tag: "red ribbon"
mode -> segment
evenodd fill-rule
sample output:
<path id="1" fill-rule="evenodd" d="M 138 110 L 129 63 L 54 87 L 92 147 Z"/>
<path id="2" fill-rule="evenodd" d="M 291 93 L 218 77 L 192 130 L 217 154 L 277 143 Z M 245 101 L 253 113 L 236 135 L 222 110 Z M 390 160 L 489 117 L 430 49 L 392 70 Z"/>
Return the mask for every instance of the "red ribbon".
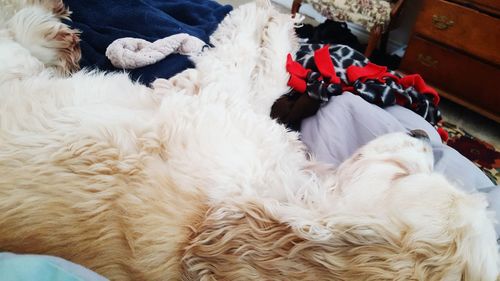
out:
<path id="1" fill-rule="evenodd" d="M 346 70 L 346 72 L 349 83 L 353 83 L 358 80 L 364 82 L 367 80 L 376 80 L 381 83 L 385 83 L 385 78 L 390 78 L 398 82 L 400 78 L 392 74 L 387 71 L 387 67 L 374 64 L 370 62 L 368 64 L 362 67 L 353 65 L 348 67 Z"/>
<path id="2" fill-rule="evenodd" d="M 432 100 L 434 104 L 434 105 L 438 105 L 440 100 L 440 98 L 436 90 L 426 84 L 422 77 L 418 74 L 414 74 L 412 75 L 408 75 L 400 79 L 399 82 L 405 89 L 411 86 L 415 88 L 417 92 L 422 93 L 420 94 L 430 95 L 433 97 Z"/>
<path id="3" fill-rule="evenodd" d="M 288 54 L 287 59 L 286 68 L 287 70 L 290 74 L 290 78 L 288 82 L 288 86 L 301 93 L 305 92 L 307 87 L 306 80 L 307 76 L 311 70 L 306 69 L 299 63 L 293 60 L 291 54 Z"/>
<path id="4" fill-rule="evenodd" d="M 338 84 L 342 82 L 339 77 L 337 77 L 335 70 L 334 65 L 331 58 L 329 50 L 329 45 L 325 45 L 325 46 L 319 49 L 314 52 L 314 60 L 317 67 L 324 80 L 330 83 Z"/>

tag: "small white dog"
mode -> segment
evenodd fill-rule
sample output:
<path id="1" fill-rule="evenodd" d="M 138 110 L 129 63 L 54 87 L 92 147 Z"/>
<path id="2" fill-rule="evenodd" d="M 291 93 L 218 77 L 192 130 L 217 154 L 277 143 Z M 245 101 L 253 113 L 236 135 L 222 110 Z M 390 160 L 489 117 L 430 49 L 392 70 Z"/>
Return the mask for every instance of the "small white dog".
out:
<path id="1" fill-rule="evenodd" d="M 432 172 L 432 154 L 426 142 L 401 133 L 384 136 L 368 144 L 335 170 L 309 160 L 296 134 L 289 132 L 268 117 L 272 101 L 286 90 L 285 57 L 295 46 L 287 43 L 294 26 L 289 17 L 276 13 L 265 0 L 242 7 L 226 18 L 213 38 L 215 47 L 197 59 L 197 68 L 168 81 L 159 81 L 155 90 L 132 82 L 127 75 L 79 72 L 67 78 L 62 75 L 75 69 L 79 55 L 77 34 L 59 22 L 59 17 L 66 14 L 59 1 L 40 0 L 24 1 L 4 0 L 0 22 L 0 251 L 57 255 L 83 265 L 113 280 L 475 280 L 495 280 L 499 272 L 497 247 L 492 222 L 488 217 L 485 200 L 480 195 L 468 195 L 456 189 L 443 177 Z M 181 85 L 194 80 L 186 90 Z M 256 38 L 257 30 L 265 35 Z M 250 83 L 243 78 L 252 76 Z"/>

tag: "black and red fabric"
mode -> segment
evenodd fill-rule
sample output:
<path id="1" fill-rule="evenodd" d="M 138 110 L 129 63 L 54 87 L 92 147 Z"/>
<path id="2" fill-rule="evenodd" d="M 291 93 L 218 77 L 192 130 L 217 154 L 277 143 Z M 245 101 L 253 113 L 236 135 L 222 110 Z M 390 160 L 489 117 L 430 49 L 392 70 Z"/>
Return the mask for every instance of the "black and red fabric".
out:
<path id="1" fill-rule="evenodd" d="M 419 93 L 423 95 L 428 95 L 431 97 L 433 104 L 437 106 L 439 104 L 440 98 L 436 90 L 433 88 L 427 85 L 422 77 L 418 74 L 411 74 L 413 75 L 409 75 L 402 77 L 399 81 L 401 85 L 403 85 L 404 88 L 408 88 L 412 87 Z"/>
<path id="2" fill-rule="evenodd" d="M 343 90 L 341 84 L 340 78 L 336 75 L 335 68 L 331 59 L 328 47 L 326 44 L 325 47 L 319 49 L 314 52 L 313 59 L 317 70 L 307 69 L 299 63 L 293 60 L 290 53 L 287 58 L 286 68 L 290 75 L 288 85 L 295 91 L 302 94 L 306 93 L 310 97 L 324 102 L 328 101 L 331 96 L 341 94 Z"/>
<path id="3" fill-rule="evenodd" d="M 293 60 L 291 54 L 288 54 L 287 58 L 286 67 L 287 72 L 290 74 L 290 78 L 288 82 L 288 86 L 289 86 L 293 89 L 301 93 L 305 93 L 307 85 L 306 80 L 308 74 L 312 71 L 306 69 L 299 63 Z"/>
<path id="4" fill-rule="evenodd" d="M 293 90 L 287 94 L 289 103 L 300 100 L 300 96 L 306 94 L 309 98 L 324 102 L 328 101 L 331 96 L 339 95 L 347 91 L 358 95 L 367 101 L 381 107 L 385 107 L 397 104 L 410 109 L 420 115 L 431 124 L 436 126 L 441 119 L 441 114 L 438 107 L 439 101 L 439 95 L 433 88 L 427 85 L 420 75 L 401 76 L 385 67 L 371 63 L 364 55 L 348 46 L 341 45 L 303 44 L 297 53 L 295 62 L 289 54 L 287 61 L 287 69 L 291 76 L 289 85 Z M 314 115 L 313 108 L 303 108 L 303 118 Z M 280 112 L 273 107 L 271 115 L 281 121 Z M 302 111 L 291 104 L 289 108 L 294 108 L 295 118 Z M 313 104 L 309 102 L 300 104 Z M 295 123 L 293 127 L 299 127 Z M 314 109 L 318 106 L 314 104 Z"/>

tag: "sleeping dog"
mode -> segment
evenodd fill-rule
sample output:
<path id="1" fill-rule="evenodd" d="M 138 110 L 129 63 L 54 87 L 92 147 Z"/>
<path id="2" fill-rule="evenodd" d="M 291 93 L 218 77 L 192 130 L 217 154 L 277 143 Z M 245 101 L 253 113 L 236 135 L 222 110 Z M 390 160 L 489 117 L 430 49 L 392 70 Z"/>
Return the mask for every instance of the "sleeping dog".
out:
<path id="1" fill-rule="evenodd" d="M 0 22 L 0 251 L 56 255 L 83 265 L 113 280 L 495 280 L 498 275 L 498 254 L 492 220 L 487 212 L 485 198 L 460 192 L 442 176 L 433 172 L 432 152 L 424 139 L 403 133 L 386 135 L 367 144 L 339 167 L 333 168 L 317 163 L 306 152 L 298 137 L 268 117 L 273 101 L 286 91 L 287 74 L 284 68 L 286 54 L 294 51 L 293 23 L 289 16 L 279 14 L 264 0 L 245 5 L 226 18 L 212 38 L 214 47 L 195 59 L 197 67 L 169 80 L 158 81 L 153 89 L 130 81 L 127 75 L 82 71 L 66 76 L 75 70 L 79 56 L 77 33 L 60 22 L 60 17 L 68 14 L 57 0 L 4 0 Z"/>

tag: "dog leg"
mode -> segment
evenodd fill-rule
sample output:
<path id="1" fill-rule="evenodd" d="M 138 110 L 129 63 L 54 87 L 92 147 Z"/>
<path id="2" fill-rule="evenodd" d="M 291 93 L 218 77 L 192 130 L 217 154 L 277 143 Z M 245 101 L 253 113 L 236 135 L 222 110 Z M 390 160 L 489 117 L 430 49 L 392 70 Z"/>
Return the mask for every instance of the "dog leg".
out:
<path id="1" fill-rule="evenodd" d="M 70 29 L 67 25 L 63 24 L 52 12 L 47 11 L 46 7 L 32 6 L 19 10 L 7 23 L 7 28 L 14 40 L 25 48 L 36 58 L 48 67 L 54 68 L 58 73 L 67 74 L 79 69 L 78 63 L 81 55 L 79 47 L 79 42 L 78 31 Z M 62 13 L 61 7 L 56 5 L 53 9 Z"/>
<path id="2" fill-rule="evenodd" d="M 192 58 L 199 73 L 200 86 L 202 90 L 210 88 L 212 93 L 217 93 L 217 98 L 228 99 L 233 99 L 239 102 L 250 102 L 252 87 L 252 82 L 250 78 L 254 70 L 260 54 L 262 30 L 264 29 L 269 19 L 270 7 L 261 3 L 249 3 L 230 13 L 219 26 L 210 39 L 211 43 L 214 47 L 204 52 L 200 56 Z"/>
<path id="3" fill-rule="evenodd" d="M 274 11 L 262 36 L 262 45 L 257 66 L 253 73 L 253 92 L 254 96 L 250 99 L 256 112 L 261 112 L 269 116 L 273 103 L 282 95 L 289 91 L 287 84 L 289 76 L 286 70 L 286 58 L 289 53 L 294 54 L 298 47 L 297 41 L 294 34 L 294 23 L 290 16 L 279 13 Z"/>

